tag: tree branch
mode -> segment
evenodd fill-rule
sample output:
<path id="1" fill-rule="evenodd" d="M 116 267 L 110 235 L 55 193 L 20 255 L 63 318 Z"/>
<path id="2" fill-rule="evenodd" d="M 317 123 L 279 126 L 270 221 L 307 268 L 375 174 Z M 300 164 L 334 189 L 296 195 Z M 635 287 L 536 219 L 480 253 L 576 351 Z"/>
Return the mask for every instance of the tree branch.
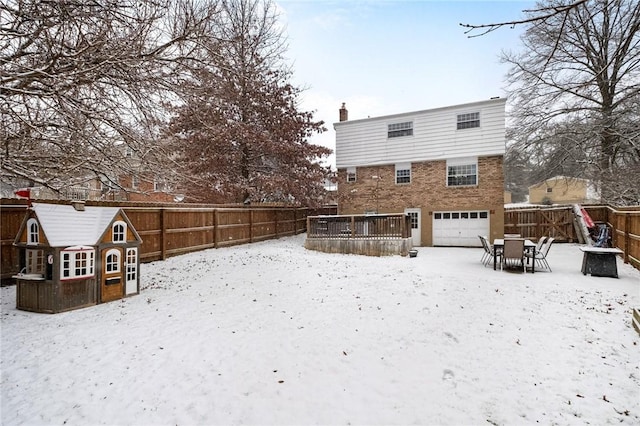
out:
<path id="1" fill-rule="evenodd" d="M 502 27 L 507 26 L 513 28 L 518 25 L 534 23 L 535 22 L 544 21 L 556 15 L 568 12 L 587 2 L 589 0 L 578 0 L 566 5 L 523 10 L 524 13 L 529 13 L 534 15 L 526 19 L 515 20 L 497 23 L 481 24 L 468 24 L 460 23 L 459 25 L 465 28 L 469 28 L 463 33 L 468 34 L 468 38 L 472 38 L 482 36 L 494 31 Z M 469 34 L 476 30 L 481 30 L 480 34 Z"/>

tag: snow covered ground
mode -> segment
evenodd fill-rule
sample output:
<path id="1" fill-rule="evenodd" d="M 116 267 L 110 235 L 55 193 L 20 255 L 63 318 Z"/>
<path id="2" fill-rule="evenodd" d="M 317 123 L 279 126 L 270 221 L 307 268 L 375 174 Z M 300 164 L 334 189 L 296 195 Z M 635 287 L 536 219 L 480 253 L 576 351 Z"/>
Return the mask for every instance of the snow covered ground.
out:
<path id="1" fill-rule="evenodd" d="M 481 249 L 421 247 L 416 258 L 394 256 L 383 258 L 313 252 L 303 249 L 304 235 L 271 241 L 199 252 L 141 266 L 142 293 L 128 299 L 55 315 L 30 313 L 15 309 L 15 286 L 1 288 L 1 419 L 3 425 L 64 425 L 365 424 L 519 424 L 640 424 L 640 338 L 631 326 L 631 308 L 640 306 L 640 272 L 618 260 L 620 279 L 584 276 L 580 272 L 582 254 L 575 244 L 554 244 L 548 258 L 554 272 L 520 273 L 495 270 L 480 263 Z"/>

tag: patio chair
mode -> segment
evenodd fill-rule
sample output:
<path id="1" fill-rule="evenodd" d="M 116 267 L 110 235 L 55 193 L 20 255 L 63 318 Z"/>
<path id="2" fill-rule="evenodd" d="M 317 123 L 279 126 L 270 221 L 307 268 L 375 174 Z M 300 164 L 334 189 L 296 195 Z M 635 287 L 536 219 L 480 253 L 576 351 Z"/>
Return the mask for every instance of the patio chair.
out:
<path id="1" fill-rule="evenodd" d="M 483 257 L 482 255 L 481 261 L 485 267 L 493 260 L 494 254 L 494 249 L 489 242 L 487 236 L 478 236 L 482 243 L 484 250 Z M 501 260 L 502 251 L 499 249 L 496 254 Z"/>
<path id="2" fill-rule="evenodd" d="M 535 248 L 536 253 L 541 251 L 543 246 L 547 239 L 547 237 L 546 236 L 542 236 L 538 241 Z M 534 261 L 528 249 L 525 253 L 527 268 L 531 267 Z"/>
<path id="3" fill-rule="evenodd" d="M 547 256 L 549 252 L 551 246 L 555 239 L 554 237 L 550 237 L 546 242 L 539 250 L 536 247 L 535 257 L 534 261 L 538 267 L 547 269 L 550 272 L 552 272 L 549 264 L 547 260 Z M 529 259 L 534 255 L 530 253 L 524 253 Z"/>
<path id="4" fill-rule="evenodd" d="M 547 239 L 547 237 L 546 236 L 542 236 L 538 241 L 535 250 L 536 248 L 536 252 L 541 251 L 542 248 Z"/>
<path id="5" fill-rule="evenodd" d="M 524 250 L 524 239 L 504 239 L 504 247 L 502 255 L 502 265 L 506 267 L 511 266 L 518 266 L 522 265 L 523 272 L 526 272 L 526 268 Z"/>

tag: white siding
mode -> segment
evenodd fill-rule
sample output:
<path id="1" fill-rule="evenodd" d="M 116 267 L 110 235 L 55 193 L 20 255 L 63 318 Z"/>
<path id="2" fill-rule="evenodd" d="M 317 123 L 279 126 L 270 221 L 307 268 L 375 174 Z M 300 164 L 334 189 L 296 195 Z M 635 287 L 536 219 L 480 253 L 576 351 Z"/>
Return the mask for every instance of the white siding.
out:
<path id="1" fill-rule="evenodd" d="M 501 155 L 505 154 L 505 107 L 506 99 L 501 98 L 473 103 L 387 116 L 334 123 L 336 134 L 336 164 L 338 168 L 357 166 L 440 160 L 459 157 Z M 388 124 L 406 121 L 413 121 L 413 136 L 387 138 Z M 480 112 L 480 128 L 457 130 L 457 114 Z"/>

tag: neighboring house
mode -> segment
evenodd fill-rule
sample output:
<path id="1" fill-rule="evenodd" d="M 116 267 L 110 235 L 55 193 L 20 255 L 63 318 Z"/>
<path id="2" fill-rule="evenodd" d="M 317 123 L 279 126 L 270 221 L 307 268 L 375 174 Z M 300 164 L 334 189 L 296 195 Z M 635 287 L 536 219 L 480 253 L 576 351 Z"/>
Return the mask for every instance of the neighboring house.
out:
<path id="1" fill-rule="evenodd" d="M 158 202 L 178 202 L 176 196 L 168 192 L 167 187 L 163 182 L 156 179 L 149 175 L 144 173 L 134 175 L 123 175 L 118 177 L 118 184 L 125 190 L 117 189 L 113 189 L 106 193 L 104 199 L 115 200 L 137 201 Z"/>
<path id="2" fill-rule="evenodd" d="M 412 216 L 412 234 L 414 246 L 482 246 L 477 235 L 487 235 L 490 240 L 502 237 L 504 229 L 504 189 L 503 158 L 505 151 L 505 99 L 494 98 L 484 101 L 413 112 L 349 121 L 344 103 L 340 111 L 340 122 L 334 124 L 336 135 L 336 163 L 338 171 L 338 214 L 394 213 L 403 212 Z"/>
<path id="3" fill-rule="evenodd" d="M 556 176 L 536 184 L 529 187 L 529 203 L 534 204 L 570 204 L 577 203 L 598 202 L 600 198 L 589 180 L 574 177 Z"/>
<path id="4" fill-rule="evenodd" d="M 21 273 L 14 277 L 17 281 L 16 304 L 18 309 L 40 312 L 55 313 L 119 299 L 139 293 L 139 250 L 142 240 L 121 208 L 84 206 L 84 202 L 76 202 L 72 205 L 34 203 L 27 213 L 13 244 L 21 249 Z"/>
<path id="5" fill-rule="evenodd" d="M 179 196 L 168 192 L 167 187 L 164 183 L 146 174 L 142 173 L 137 175 L 122 175 L 117 178 L 117 184 L 104 182 L 97 178 L 76 179 L 76 182 L 68 182 L 61 186 L 58 192 L 42 186 L 29 186 L 31 182 L 26 182 L 20 186 L 3 185 L 0 195 L 4 198 L 16 198 L 15 191 L 19 189 L 29 188 L 32 199 L 45 200 L 56 200 L 60 199 L 72 201 L 100 200 L 119 201 L 172 202 L 179 202 Z"/>

